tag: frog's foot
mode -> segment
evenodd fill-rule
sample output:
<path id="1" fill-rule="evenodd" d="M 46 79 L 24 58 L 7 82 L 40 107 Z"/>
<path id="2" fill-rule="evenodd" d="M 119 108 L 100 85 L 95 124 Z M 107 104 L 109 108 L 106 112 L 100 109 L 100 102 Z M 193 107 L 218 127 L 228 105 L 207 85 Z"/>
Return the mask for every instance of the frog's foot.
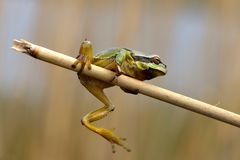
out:
<path id="1" fill-rule="evenodd" d="M 81 121 L 83 125 L 92 131 L 100 135 L 110 142 L 112 145 L 113 146 L 115 145 L 116 144 L 123 147 L 123 148 L 129 152 L 130 152 L 130 150 L 124 142 L 127 139 L 115 135 L 113 132 L 115 129 L 108 130 L 108 129 L 96 127 L 96 126 L 91 123 L 93 122 L 99 120 L 105 117 L 112 111 L 113 111 L 114 107 L 104 107 L 100 108 L 95 111 L 88 113 L 86 116 L 85 115 Z M 115 152 L 115 148 L 113 147 L 113 154 Z"/>
<path id="2" fill-rule="evenodd" d="M 116 66 L 117 68 L 115 72 L 115 73 L 114 77 L 109 81 L 112 82 L 117 81 L 118 77 L 122 74 L 121 68 L 118 66 Z"/>
<path id="3" fill-rule="evenodd" d="M 80 55 L 76 57 L 78 59 L 70 66 L 73 68 L 77 68 L 75 67 L 79 64 L 81 64 L 81 68 L 80 68 L 79 72 L 82 72 L 83 68 L 84 70 L 85 64 L 89 70 L 90 68 L 91 70 L 91 62 L 89 58 L 87 56 L 83 55 Z"/>
<path id="4" fill-rule="evenodd" d="M 80 62 L 78 59 L 79 57 L 78 55 L 76 58 L 77 60 L 70 66 L 75 69 L 76 67 Z"/>
<path id="5" fill-rule="evenodd" d="M 130 152 L 131 150 L 131 149 L 127 147 L 127 145 L 123 142 L 126 141 L 126 138 L 123 138 L 115 135 L 112 130 L 108 130 L 104 128 L 97 128 L 96 132 L 110 142 L 112 146 L 112 151 L 113 153 L 117 152 L 115 150 L 115 144 L 116 144 L 122 147 L 127 151 Z"/>

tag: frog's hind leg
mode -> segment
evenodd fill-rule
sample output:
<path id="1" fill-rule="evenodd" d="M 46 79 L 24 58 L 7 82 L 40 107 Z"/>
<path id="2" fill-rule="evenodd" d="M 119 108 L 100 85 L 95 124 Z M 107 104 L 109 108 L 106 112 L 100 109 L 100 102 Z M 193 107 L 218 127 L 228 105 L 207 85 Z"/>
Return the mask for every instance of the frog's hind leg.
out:
<path id="1" fill-rule="evenodd" d="M 110 112 L 114 110 L 114 107 L 108 99 L 104 93 L 102 88 L 91 85 L 84 84 L 85 87 L 95 96 L 102 102 L 104 103 L 104 106 L 94 111 L 89 113 L 83 117 L 82 121 L 81 121 L 84 126 L 96 133 L 100 135 L 110 142 L 112 145 L 116 144 L 120 146 L 121 146 L 128 151 L 130 151 L 130 150 L 123 142 L 125 139 L 115 135 L 114 133 L 113 135 L 113 130 L 109 130 L 104 128 L 97 127 L 90 122 L 93 122 L 99 120 L 103 118 L 109 114 Z M 112 147 L 113 149 L 113 153 L 115 152 L 114 147 Z"/>

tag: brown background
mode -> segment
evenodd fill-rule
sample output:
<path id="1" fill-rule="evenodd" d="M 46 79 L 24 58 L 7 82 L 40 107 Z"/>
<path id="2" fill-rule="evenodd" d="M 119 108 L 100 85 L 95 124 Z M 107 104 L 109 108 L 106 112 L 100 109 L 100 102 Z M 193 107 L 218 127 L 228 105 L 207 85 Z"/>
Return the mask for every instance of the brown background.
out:
<path id="1" fill-rule="evenodd" d="M 80 43 L 86 38 L 92 41 L 95 52 L 114 46 L 133 48 L 142 51 L 160 55 L 164 63 L 168 64 L 168 72 L 166 76 L 154 79 L 148 82 L 162 87 L 218 106 L 240 114 L 240 63 L 240 0 L 184 0 L 180 1 L 148 0 L 120 0 L 116 1 L 106 0 L 61 0 L 57 1 L 25 0 L 0 0 L 0 160 L 64 160 L 71 159 L 94 160 L 98 159 L 135 160 L 155 160 L 160 159 L 193 160 L 216 160 L 238 160 L 240 156 L 240 130 L 237 128 L 157 100 L 141 95 L 136 96 L 124 93 L 117 87 L 105 90 L 116 107 L 116 111 L 106 118 L 95 124 L 109 128 L 116 128 L 116 133 L 128 138 L 128 143 L 132 150 L 131 154 L 118 147 L 116 155 L 111 153 L 111 146 L 107 141 L 91 132 L 80 124 L 80 117 L 102 105 L 81 86 L 75 73 L 31 58 L 15 52 L 10 49 L 13 38 L 23 38 L 40 45 L 76 57 Z"/>

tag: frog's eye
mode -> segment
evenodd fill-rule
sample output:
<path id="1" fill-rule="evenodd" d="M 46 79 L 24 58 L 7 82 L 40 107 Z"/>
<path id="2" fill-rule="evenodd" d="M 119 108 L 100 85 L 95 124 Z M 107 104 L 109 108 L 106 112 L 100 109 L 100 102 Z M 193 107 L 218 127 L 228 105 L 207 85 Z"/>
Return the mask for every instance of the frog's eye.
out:
<path id="1" fill-rule="evenodd" d="M 151 62 L 155 64 L 159 64 L 162 63 L 159 57 L 157 56 L 156 56 L 152 58 Z"/>

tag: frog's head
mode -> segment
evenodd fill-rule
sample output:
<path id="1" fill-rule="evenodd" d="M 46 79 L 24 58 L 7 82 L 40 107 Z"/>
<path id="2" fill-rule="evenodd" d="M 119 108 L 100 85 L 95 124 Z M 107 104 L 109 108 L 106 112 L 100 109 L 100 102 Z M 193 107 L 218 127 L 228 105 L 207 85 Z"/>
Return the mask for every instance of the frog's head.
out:
<path id="1" fill-rule="evenodd" d="M 145 76 L 144 76 L 145 78 L 143 79 L 151 79 L 155 77 L 165 75 L 167 72 L 167 66 L 163 63 L 158 55 L 149 56 L 145 56 L 133 55 L 134 60 L 136 65 L 139 70 L 142 70 Z"/>

